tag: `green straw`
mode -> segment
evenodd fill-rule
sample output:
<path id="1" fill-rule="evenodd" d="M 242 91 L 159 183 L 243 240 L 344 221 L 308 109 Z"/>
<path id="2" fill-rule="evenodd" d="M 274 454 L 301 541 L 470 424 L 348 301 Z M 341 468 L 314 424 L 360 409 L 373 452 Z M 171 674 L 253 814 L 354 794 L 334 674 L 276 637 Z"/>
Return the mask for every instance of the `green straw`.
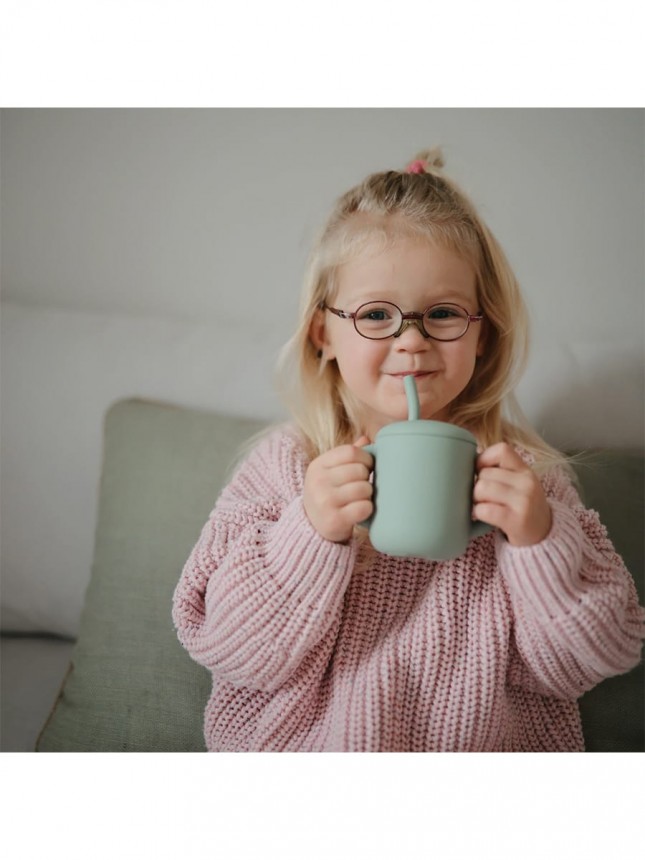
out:
<path id="1" fill-rule="evenodd" d="M 418 394 L 415 378 L 413 374 L 409 374 L 404 377 L 404 382 L 407 400 L 408 402 L 408 420 L 418 420 L 420 410 Z"/>

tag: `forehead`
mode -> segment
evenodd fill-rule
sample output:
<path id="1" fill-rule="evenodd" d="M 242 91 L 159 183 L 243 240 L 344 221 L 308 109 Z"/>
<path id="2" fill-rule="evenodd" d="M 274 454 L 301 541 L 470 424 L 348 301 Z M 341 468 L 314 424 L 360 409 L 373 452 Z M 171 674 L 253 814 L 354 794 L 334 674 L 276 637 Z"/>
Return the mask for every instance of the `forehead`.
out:
<path id="1" fill-rule="evenodd" d="M 393 298 L 410 294 L 412 298 L 443 299 L 452 296 L 468 299 L 474 298 L 476 293 L 476 277 L 474 269 L 470 262 L 450 249 L 424 239 L 411 237 L 398 239 L 385 245 L 378 245 L 364 248 L 361 253 L 339 266 L 336 275 L 337 295 L 348 299 Z"/>
<path id="2" fill-rule="evenodd" d="M 373 255 L 406 240 L 423 242 L 430 245 L 447 249 L 469 261 L 477 268 L 480 256 L 477 238 L 469 226 L 459 222 L 423 222 L 414 220 L 400 213 L 387 213 L 354 212 L 349 218 L 341 220 L 328 229 L 321 245 L 321 262 L 324 268 L 337 268 L 362 256 Z"/>

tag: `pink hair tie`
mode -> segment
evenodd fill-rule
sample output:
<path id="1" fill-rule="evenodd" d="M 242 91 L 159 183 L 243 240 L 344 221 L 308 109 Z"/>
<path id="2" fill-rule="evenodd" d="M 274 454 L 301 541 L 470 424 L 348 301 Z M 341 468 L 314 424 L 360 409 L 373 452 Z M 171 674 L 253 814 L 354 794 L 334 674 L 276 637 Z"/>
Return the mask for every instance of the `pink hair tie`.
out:
<path id="1" fill-rule="evenodd" d="M 421 160 L 417 159 L 409 164 L 407 168 L 406 167 L 406 172 L 410 173 L 421 174 L 426 172 L 425 163 Z"/>

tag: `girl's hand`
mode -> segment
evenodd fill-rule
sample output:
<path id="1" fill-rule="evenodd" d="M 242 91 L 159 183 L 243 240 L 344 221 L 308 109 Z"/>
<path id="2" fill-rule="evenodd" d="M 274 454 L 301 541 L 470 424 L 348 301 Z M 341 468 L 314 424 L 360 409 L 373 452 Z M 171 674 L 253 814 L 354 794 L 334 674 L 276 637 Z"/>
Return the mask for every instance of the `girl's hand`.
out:
<path id="1" fill-rule="evenodd" d="M 342 445 L 322 454 L 310 463 L 305 474 L 303 501 L 305 511 L 314 528 L 326 539 L 335 542 L 347 542 L 351 536 L 355 525 L 369 517 L 374 509 L 371 500 L 373 489 L 369 476 L 373 461 L 372 456 L 360 447 L 370 441 L 363 435 L 352 445 Z"/>
<path id="2" fill-rule="evenodd" d="M 552 513 L 542 487 L 536 475 L 507 443 L 498 443 L 485 450 L 477 459 L 478 474 L 473 493 L 474 502 L 473 513 L 474 517 L 499 528 L 506 536 L 512 546 L 527 546 L 538 543 L 546 537 L 551 529 Z"/>

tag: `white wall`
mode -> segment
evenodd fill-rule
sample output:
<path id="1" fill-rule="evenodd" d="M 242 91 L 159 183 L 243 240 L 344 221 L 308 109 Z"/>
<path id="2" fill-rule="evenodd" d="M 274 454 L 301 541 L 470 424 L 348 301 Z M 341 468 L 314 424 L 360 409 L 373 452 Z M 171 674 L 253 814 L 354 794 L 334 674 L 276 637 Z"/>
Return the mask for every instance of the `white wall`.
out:
<path id="1" fill-rule="evenodd" d="M 302 269 L 312 238 L 335 198 L 370 171 L 401 166 L 422 147 L 442 143 L 449 171 L 469 193 L 504 246 L 524 288 L 534 322 L 532 359 L 519 393 L 527 414 L 552 443 L 562 446 L 643 445 L 643 338 L 645 113 L 634 110 L 49 110 L 3 111 L 0 126 L 2 245 L 2 540 L 3 627 L 74 633 L 91 562 L 103 414 L 113 400 L 132 395 L 268 418 L 282 414 L 272 392 L 272 363 L 294 323 Z"/>

